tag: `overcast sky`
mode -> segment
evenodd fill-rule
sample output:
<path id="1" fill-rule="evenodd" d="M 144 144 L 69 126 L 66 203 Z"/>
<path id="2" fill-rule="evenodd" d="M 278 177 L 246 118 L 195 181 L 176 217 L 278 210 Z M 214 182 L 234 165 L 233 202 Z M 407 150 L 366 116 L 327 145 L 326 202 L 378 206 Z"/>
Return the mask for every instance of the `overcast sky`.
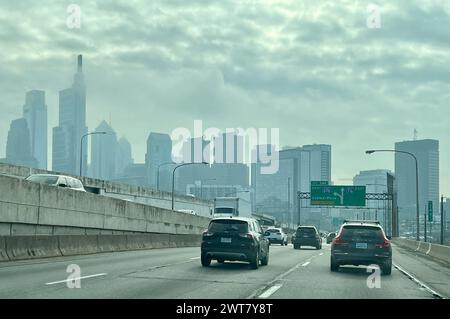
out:
<path id="1" fill-rule="evenodd" d="M 11 120 L 21 116 L 25 91 L 32 89 L 45 89 L 49 113 L 49 145 L 51 150 L 51 127 L 57 126 L 58 106 L 58 91 L 71 85 L 78 52 L 84 54 L 84 69 L 87 87 L 87 124 L 92 130 L 103 120 L 110 120 L 118 135 L 127 137 L 133 148 L 133 156 L 137 162 L 143 162 L 146 149 L 145 141 L 150 131 L 169 133 L 178 126 L 193 129 L 193 120 L 202 119 L 205 127 L 232 128 L 279 128 L 281 144 L 294 146 L 315 143 L 332 144 L 332 173 L 335 183 L 347 183 L 360 169 L 393 168 L 393 154 L 364 155 L 364 150 L 370 148 L 393 148 L 396 141 L 412 140 L 414 127 L 418 130 L 418 137 L 440 139 L 441 192 L 450 196 L 450 8 L 450 1 L 304 1 L 223 0 L 217 1 L 187 0 L 135 1 L 68 1 L 0 0 L 0 157 L 4 157 L 7 134 Z M 73 2 L 81 7 L 81 27 L 72 29 L 67 26 L 67 8 Z M 379 6 L 381 28 L 376 28 L 376 11 L 367 11 L 371 2 Z M 370 29 L 366 23 L 369 15 L 375 18 Z"/>

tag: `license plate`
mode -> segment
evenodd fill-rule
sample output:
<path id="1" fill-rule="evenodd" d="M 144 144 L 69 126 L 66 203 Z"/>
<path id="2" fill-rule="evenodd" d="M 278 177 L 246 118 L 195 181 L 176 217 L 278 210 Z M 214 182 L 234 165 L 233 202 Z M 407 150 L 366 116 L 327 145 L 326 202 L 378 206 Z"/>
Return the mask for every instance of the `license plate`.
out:
<path id="1" fill-rule="evenodd" d="M 221 243 L 231 243 L 231 238 L 223 238 L 222 236 L 221 241 Z"/>
<path id="2" fill-rule="evenodd" d="M 356 243 L 356 248 L 363 249 L 367 249 L 367 243 Z"/>

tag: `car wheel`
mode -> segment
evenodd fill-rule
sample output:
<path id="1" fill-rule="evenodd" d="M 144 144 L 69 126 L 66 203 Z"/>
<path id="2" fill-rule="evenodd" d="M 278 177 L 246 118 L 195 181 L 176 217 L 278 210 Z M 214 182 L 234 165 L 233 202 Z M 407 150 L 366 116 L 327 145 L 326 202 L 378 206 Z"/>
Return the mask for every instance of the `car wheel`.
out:
<path id="1" fill-rule="evenodd" d="M 380 267 L 383 275 L 391 275 L 392 269 L 392 262 L 388 262 L 386 263 L 385 263 Z"/>
<path id="2" fill-rule="evenodd" d="M 261 261 L 261 265 L 265 266 L 268 265 L 269 259 L 269 250 L 268 250 L 265 256 Z"/>
<path id="3" fill-rule="evenodd" d="M 224 263 L 224 259 L 217 259 L 217 262 L 220 263 Z"/>
<path id="4" fill-rule="evenodd" d="M 339 269 L 339 264 L 335 263 L 331 257 L 330 264 L 330 270 L 333 272 L 337 272 Z"/>
<path id="5" fill-rule="evenodd" d="M 201 263 L 203 267 L 207 267 L 210 266 L 211 262 L 211 258 L 209 256 L 202 254 L 201 257 Z"/>
<path id="6" fill-rule="evenodd" d="M 257 250 L 255 254 L 255 257 L 250 261 L 250 265 L 252 269 L 258 269 L 259 265 L 259 250 Z"/>

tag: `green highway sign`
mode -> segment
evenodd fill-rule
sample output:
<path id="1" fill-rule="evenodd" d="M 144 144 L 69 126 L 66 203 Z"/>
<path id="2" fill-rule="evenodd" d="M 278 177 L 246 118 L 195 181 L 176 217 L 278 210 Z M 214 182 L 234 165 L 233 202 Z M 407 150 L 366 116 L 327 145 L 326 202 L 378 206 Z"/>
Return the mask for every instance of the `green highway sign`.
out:
<path id="1" fill-rule="evenodd" d="M 428 201 L 428 221 L 431 222 L 433 221 L 433 203 L 432 201 Z"/>
<path id="2" fill-rule="evenodd" d="M 311 184 L 311 205 L 334 206 L 366 206 L 366 188 L 365 186 L 321 185 L 317 185 Z"/>

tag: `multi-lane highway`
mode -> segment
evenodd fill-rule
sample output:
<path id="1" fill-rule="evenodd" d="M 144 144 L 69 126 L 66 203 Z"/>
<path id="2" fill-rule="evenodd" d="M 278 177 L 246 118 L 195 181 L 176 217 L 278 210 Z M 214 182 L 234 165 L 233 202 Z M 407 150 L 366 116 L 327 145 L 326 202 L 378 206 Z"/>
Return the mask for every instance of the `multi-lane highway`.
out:
<path id="1" fill-rule="evenodd" d="M 411 274 L 419 283 L 413 280 L 395 267 L 391 276 L 381 276 L 381 288 L 369 288 L 367 282 L 369 274 L 364 267 L 344 267 L 337 273 L 331 273 L 329 269 L 330 246 L 324 244 L 322 250 L 307 249 L 295 250 L 289 245 L 285 247 L 272 245 L 270 249 L 270 261 L 268 266 L 262 266 L 257 270 L 251 270 L 245 263 L 231 263 L 219 264 L 214 261 L 209 269 L 201 267 L 199 257 L 199 248 L 174 248 L 136 251 L 44 259 L 29 261 L 0 263 L 0 298 L 221 298 L 409 298 L 435 298 L 430 290 L 421 286 L 420 281 L 446 297 L 450 296 L 450 268 L 428 260 L 422 260 L 399 248 L 394 248 L 394 263 Z M 80 267 L 81 273 L 72 275 L 68 280 L 67 266 L 75 264 Z M 69 288 L 74 279 L 81 277 L 80 288 Z"/>

